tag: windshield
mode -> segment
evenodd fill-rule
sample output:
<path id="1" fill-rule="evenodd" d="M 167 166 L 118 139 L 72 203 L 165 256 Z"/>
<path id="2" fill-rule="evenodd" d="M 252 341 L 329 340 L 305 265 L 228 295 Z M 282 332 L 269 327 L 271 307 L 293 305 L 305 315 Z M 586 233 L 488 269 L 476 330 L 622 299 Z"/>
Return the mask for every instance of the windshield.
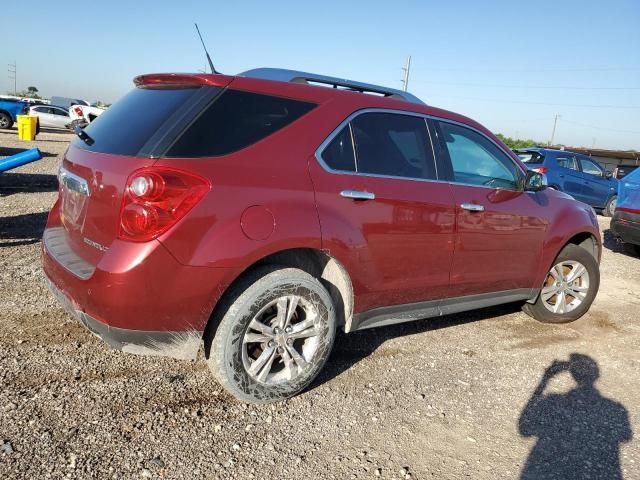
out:
<path id="1" fill-rule="evenodd" d="M 516 152 L 518 156 L 523 163 L 532 164 L 536 164 L 543 163 L 544 159 L 544 155 L 538 152 L 532 151 L 527 151 L 525 152 Z"/>

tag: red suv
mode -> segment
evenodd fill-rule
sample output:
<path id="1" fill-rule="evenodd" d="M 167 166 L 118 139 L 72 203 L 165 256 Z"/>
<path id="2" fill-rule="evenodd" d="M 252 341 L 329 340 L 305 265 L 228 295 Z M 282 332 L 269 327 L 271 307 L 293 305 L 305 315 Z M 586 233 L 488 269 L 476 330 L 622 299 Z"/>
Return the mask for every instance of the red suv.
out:
<path id="1" fill-rule="evenodd" d="M 576 320 L 588 310 L 598 290 L 601 244 L 597 218 L 592 208 L 546 186 L 544 175 L 529 171 L 512 152 L 484 127 L 463 116 L 426 105 L 411 94 L 382 87 L 290 70 L 257 69 L 239 75 L 153 74 L 135 78 L 136 87 L 84 130 L 79 129 L 61 164 L 59 199 L 51 210 L 43 239 L 43 265 L 52 291 L 73 315 L 109 345 L 126 352 L 194 359 L 203 342 L 208 364 L 224 388 L 243 401 L 266 402 L 288 398 L 307 387 L 330 356 L 337 327 L 347 332 L 511 302 L 522 302 L 526 312 L 540 321 L 558 323 Z"/>

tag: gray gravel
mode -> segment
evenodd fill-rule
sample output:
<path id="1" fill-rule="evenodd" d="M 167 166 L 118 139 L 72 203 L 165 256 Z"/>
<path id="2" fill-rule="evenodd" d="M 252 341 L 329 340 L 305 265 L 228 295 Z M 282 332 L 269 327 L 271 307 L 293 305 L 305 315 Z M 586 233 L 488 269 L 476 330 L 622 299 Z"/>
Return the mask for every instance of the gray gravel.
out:
<path id="1" fill-rule="evenodd" d="M 110 350 L 64 313 L 45 288 L 39 265 L 39 240 L 47 212 L 56 198 L 55 172 L 71 134 L 43 132 L 34 143 L 49 157 L 0 176 L 0 478 L 213 478 L 466 479 L 519 478 L 526 463 L 557 478 L 614 478 L 618 465 L 625 479 L 640 479 L 640 365 L 638 316 L 640 283 L 640 259 L 625 255 L 606 232 L 601 291 L 590 313 L 574 324 L 559 326 L 539 325 L 512 305 L 338 337 L 330 363 L 309 391 L 284 403 L 264 406 L 242 405 L 225 393 L 210 375 L 201 355 L 195 363 L 134 356 Z M 600 376 L 594 388 L 579 390 L 566 371 L 551 379 L 545 392 L 557 393 L 537 405 L 535 419 L 522 436 L 518 421 L 547 368 L 556 360 L 568 360 L 571 353 L 587 355 L 598 363 Z M 32 144 L 16 141 L 16 131 L 0 131 L 0 158 Z M 608 219 L 600 218 L 603 231 L 608 228 Z M 634 437 L 630 442 L 624 428 L 630 428 Z"/>

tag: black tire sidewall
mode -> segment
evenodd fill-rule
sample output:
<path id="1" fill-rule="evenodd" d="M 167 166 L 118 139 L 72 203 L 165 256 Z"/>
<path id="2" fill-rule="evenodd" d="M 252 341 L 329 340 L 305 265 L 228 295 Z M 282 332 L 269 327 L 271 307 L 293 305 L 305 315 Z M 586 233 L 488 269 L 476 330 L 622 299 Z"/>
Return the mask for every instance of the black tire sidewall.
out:
<path id="1" fill-rule="evenodd" d="M 6 119 L 7 124 L 4 128 L 0 126 L 0 129 L 9 129 L 13 126 L 13 122 L 12 118 L 8 115 L 4 113 L 0 112 L 0 118 L 2 118 Z"/>
<path id="2" fill-rule="evenodd" d="M 286 399 L 304 390 L 318 374 L 325 364 L 331 352 L 335 338 L 336 324 L 335 312 L 329 294 L 319 281 L 302 271 L 295 269 L 284 269 L 268 273 L 248 287 L 231 306 L 223 318 L 212 342 L 210 357 L 210 366 L 223 385 L 237 398 L 255 403 L 267 403 Z M 274 385 L 268 385 L 255 381 L 245 369 L 242 360 L 242 340 L 250 322 L 261 309 L 270 302 L 282 296 L 284 292 L 302 297 L 314 304 L 322 321 L 320 325 L 324 330 L 321 338 L 326 339 L 320 345 L 308 370 L 291 382 Z"/>

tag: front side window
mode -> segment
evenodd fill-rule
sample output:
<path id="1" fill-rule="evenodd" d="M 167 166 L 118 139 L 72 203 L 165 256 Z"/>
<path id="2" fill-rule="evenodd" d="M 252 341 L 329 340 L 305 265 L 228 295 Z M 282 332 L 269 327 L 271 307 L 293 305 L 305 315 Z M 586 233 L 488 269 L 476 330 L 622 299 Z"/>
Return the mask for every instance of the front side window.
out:
<path id="1" fill-rule="evenodd" d="M 583 172 L 593 176 L 602 177 L 602 171 L 599 166 L 595 164 L 592 160 L 581 158 L 580 160 Z"/>
<path id="2" fill-rule="evenodd" d="M 517 189 L 521 173 L 515 163 L 491 141 L 482 135 L 468 128 L 446 122 L 439 122 L 441 137 L 446 147 L 453 171 L 453 181 L 460 183 L 497 188 Z"/>
<path id="3" fill-rule="evenodd" d="M 436 179 L 435 163 L 424 118 L 414 116 L 390 113 L 365 113 L 355 118 L 351 123 L 355 145 L 357 172 L 361 173 L 418 179 Z"/>
<path id="4" fill-rule="evenodd" d="M 569 169 L 574 170 L 579 170 L 575 157 L 571 156 L 569 157 L 557 157 L 556 159 L 558 166 Z"/>

